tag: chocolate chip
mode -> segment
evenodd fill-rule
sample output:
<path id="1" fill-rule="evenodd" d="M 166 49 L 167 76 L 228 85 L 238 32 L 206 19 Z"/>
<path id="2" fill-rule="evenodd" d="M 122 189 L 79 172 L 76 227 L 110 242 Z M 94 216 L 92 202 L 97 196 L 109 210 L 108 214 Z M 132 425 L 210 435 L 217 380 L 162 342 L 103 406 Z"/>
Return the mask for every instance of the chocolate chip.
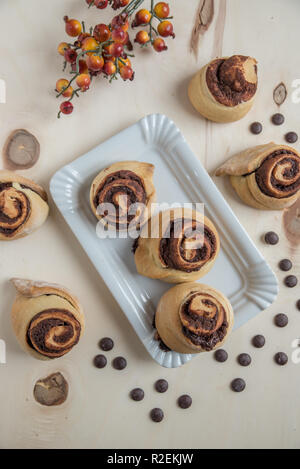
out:
<path id="1" fill-rule="evenodd" d="M 288 323 L 288 319 L 287 315 L 283 313 L 280 313 L 276 315 L 274 319 L 275 325 L 282 328 L 283 327 L 285 327 Z"/>
<path id="2" fill-rule="evenodd" d="M 244 380 L 240 378 L 236 378 L 238 379 L 234 379 L 231 383 L 231 389 L 235 392 L 241 392 L 245 390 L 246 384 Z"/>
<path id="3" fill-rule="evenodd" d="M 100 354 L 94 357 L 94 365 L 98 368 L 104 368 L 106 366 L 107 362 L 107 360 L 105 356 Z"/>
<path id="4" fill-rule="evenodd" d="M 296 306 L 299 311 L 300 309 L 300 298 L 298 301 L 297 299 Z"/>
<path id="5" fill-rule="evenodd" d="M 256 135 L 261 133 L 262 131 L 262 124 L 259 122 L 254 122 L 250 125 L 250 129 L 251 133 L 255 134 Z"/>
<path id="6" fill-rule="evenodd" d="M 277 364 L 281 366 L 283 366 L 287 364 L 288 360 L 288 355 L 283 352 L 279 352 L 275 354 L 274 359 Z"/>
<path id="7" fill-rule="evenodd" d="M 274 232 L 270 231 L 265 234 L 265 238 L 264 238 L 266 243 L 272 245 L 276 245 L 279 241 L 279 236 Z"/>
<path id="8" fill-rule="evenodd" d="M 135 401 L 140 401 L 144 399 L 144 391 L 140 388 L 134 388 L 130 393 L 130 397 Z"/>
<path id="9" fill-rule="evenodd" d="M 261 348 L 264 347 L 265 343 L 265 337 L 262 335 L 257 335 L 253 337 L 252 342 L 253 346 L 257 348 Z"/>
<path id="10" fill-rule="evenodd" d="M 290 276 L 285 277 L 284 282 L 287 287 L 292 288 L 296 286 L 298 282 L 297 277 L 293 275 L 288 275 Z"/>
<path id="11" fill-rule="evenodd" d="M 283 115 L 280 113 L 275 113 L 272 117 L 271 119 L 273 124 L 276 125 L 281 125 L 283 124 L 285 119 Z"/>
<path id="12" fill-rule="evenodd" d="M 117 370 L 122 370 L 126 368 L 127 364 L 127 362 L 125 358 L 123 357 L 116 357 L 113 361 L 112 363 L 113 367 Z"/>
<path id="13" fill-rule="evenodd" d="M 279 266 L 280 270 L 285 271 L 289 271 L 292 267 L 292 262 L 288 259 L 283 259 L 279 262 Z"/>
<path id="14" fill-rule="evenodd" d="M 105 337 L 101 339 L 99 343 L 99 347 L 104 351 L 109 351 L 113 349 L 114 345 L 114 343 L 112 339 L 107 337 Z"/>
<path id="15" fill-rule="evenodd" d="M 151 410 L 150 414 L 151 420 L 158 423 L 162 421 L 164 417 L 164 413 L 163 413 L 162 409 L 158 408 L 155 408 Z"/>
<path id="16" fill-rule="evenodd" d="M 157 392 L 162 393 L 166 392 L 168 389 L 168 382 L 164 379 L 160 379 L 155 382 L 155 388 Z"/>
<path id="17" fill-rule="evenodd" d="M 245 367 L 250 365 L 252 360 L 250 355 L 246 353 L 241 353 L 237 358 L 238 362 L 240 365 Z"/>
<path id="18" fill-rule="evenodd" d="M 298 136 L 296 132 L 291 131 L 286 134 L 285 135 L 285 140 L 289 143 L 294 143 L 298 140 Z"/>
<path id="19" fill-rule="evenodd" d="M 192 404 L 192 397 L 186 394 L 184 395 L 182 395 L 179 397 L 177 402 L 179 407 L 183 409 L 185 409 L 189 408 Z"/>
<path id="20" fill-rule="evenodd" d="M 223 349 L 219 349 L 215 351 L 214 356 L 215 360 L 218 362 L 222 363 L 226 361 L 227 361 L 228 357 L 228 353 Z"/>

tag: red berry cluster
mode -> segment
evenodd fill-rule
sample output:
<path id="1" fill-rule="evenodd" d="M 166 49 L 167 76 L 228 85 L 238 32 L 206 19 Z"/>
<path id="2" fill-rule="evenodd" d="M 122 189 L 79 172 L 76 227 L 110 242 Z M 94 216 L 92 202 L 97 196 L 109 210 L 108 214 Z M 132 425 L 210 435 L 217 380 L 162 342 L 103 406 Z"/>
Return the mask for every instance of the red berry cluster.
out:
<path id="1" fill-rule="evenodd" d="M 134 41 L 143 46 L 146 45 L 151 44 L 156 52 L 161 52 L 167 50 L 167 47 L 163 38 L 170 37 L 175 38 L 175 36 L 172 23 L 168 20 L 173 18 L 169 16 L 170 10 L 168 3 L 164 2 L 159 2 L 153 8 L 153 4 L 151 4 L 151 11 L 144 9 L 139 10 L 136 14 L 133 22 L 132 23 L 132 27 L 147 27 L 148 30 L 144 29 L 141 30 L 137 33 Z M 159 23 L 156 29 L 153 25 L 153 19 L 157 19 Z"/>
<path id="2" fill-rule="evenodd" d="M 69 99 L 61 103 L 58 115 L 72 113 L 73 105 L 71 101 L 75 96 L 79 97 L 79 93 L 88 91 L 93 77 L 101 74 L 111 81 L 120 77 L 124 80 L 134 80 L 134 73 L 130 61 L 132 46 L 128 33 L 130 17 L 145 0 L 85 0 L 88 5 L 101 9 L 105 8 L 110 4 L 113 9 L 125 7 L 118 15 L 113 18 L 110 24 L 100 23 L 86 33 L 84 23 L 77 20 L 64 17 L 66 33 L 72 38 L 76 38 L 74 43 L 62 42 L 58 45 L 58 53 L 64 57 L 64 71 L 69 63 L 71 76 L 73 77 L 69 80 L 62 78 L 56 82 L 57 97 L 62 96 Z M 153 0 L 151 0 L 151 11 L 142 9 L 137 12 L 132 23 L 132 27 L 141 26 L 148 26 L 150 31 L 142 30 L 136 34 L 135 41 L 143 46 L 151 44 L 156 51 L 160 52 L 167 49 L 163 37 L 175 37 L 172 24 L 169 20 L 169 5 L 165 2 L 160 2 L 153 6 Z M 151 23 L 155 17 L 159 22 L 157 29 Z"/>

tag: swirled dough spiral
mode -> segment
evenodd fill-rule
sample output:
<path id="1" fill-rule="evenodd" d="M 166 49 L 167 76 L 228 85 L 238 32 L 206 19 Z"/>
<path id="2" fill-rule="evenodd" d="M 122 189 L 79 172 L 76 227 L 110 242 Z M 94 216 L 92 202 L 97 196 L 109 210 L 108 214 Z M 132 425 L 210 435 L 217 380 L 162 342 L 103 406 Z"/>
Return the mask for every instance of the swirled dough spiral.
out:
<path id="1" fill-rule="evenodd" d="M 26 236 L 44 223 L 48 215 L 49 209 L 47 202 L 47 195 L 43 188 L 36 184 L 32 181 L 9 171 L 0 171 L 0 240 L 11 240 Z"/>
<path id="2" fill-rule="evenodd" d="M 261 145 L 248 149 L 234 156 L 225 163 L 216 171 L 216 175 L 229 175 L 231 183 L 239 196 L 245 203 L 253 207 L 264 210 L 279 210 L 290 206 L 298 199 L 300 186 L 300 155 L 298 151 L 291 147 L 284 145 L 277 145 L 273 143 Z"/>
<path id="3" fill-rule="evenodd" d="M 216 228 L 211 221 L 200 213 L 190 209 L 184 208 L 177 208 L 162 212 L 152 217 L 142 230 L 135 247 L 135 261 L 138 272 L 146 277 L 155 278 L 171 283 L 177 283 L 186 282 L 198 279 L 207 273 L 211 268 L 218 254 L 220 245 L 219 238 Z"/>
<path id="4" fill-rule="evenodd" d="M 155 318 L 155 322 L 158 333 L 161 339 L 170 349 L 180 353 L 194 353 L 213 350 L 223 344 L 231 330 L 233 325 L 233 310 L 227 298 L 220 292 L 206 285 L 195 283 L 184 283 L 186 284 L 177 285 L 166 292 L 159 302 Z"/>
<path id="5" fill-rule="evenodd" d="M 144 224 L 150 216 L 152 203 L 155 201 L 155 189 L 152 181 L 154 166 L 150 164 L 136 161 L 127 161 L 114 164 L 100 172 L 93 181 L 90 192 L 90 202 L 92 210 L 96 217 L 104 223 L 109 228 L 113 228 L 119 231 L 125 231 L 129 229 L 133 226 L 138 228 Z M 98 208 L 102 204 L 110 204 L 114 209 L 113 213 L 108 212 L 103 215 Z"/>
<path id="6" fill-rule="evenodd" d="M 257 63 L 255 59 L 247 56 L 239 55 L 215 59 L 201 69 L 192 79 L 189 85 L 188 92 L 190 100 L 195 109 L 207 119 L 217 122 L 230 122 L 238 120 L 245 116 L 252 106 L 257 88 Z"/>
<path id="7" fill-rule="evenodd" d="M 84 329 L 84 318 L 81 307 L 76 298 L 64 288 L 59 285 L 20 279 L 11 279 L 18 292 L 17 297 L 12 308 L 12 324 L 17 338 L 22 348 L 36 358 L 43 360 L 58 358 L 69 352 L 79 341 Z"/>

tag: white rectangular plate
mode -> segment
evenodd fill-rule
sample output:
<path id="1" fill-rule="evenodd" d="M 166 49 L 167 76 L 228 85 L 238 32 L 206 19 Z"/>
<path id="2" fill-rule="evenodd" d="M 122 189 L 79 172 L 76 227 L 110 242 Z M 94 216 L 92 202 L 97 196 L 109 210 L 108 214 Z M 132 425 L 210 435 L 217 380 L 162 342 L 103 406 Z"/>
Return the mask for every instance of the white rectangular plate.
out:
<path id="1" fill-rule="evenodd" d="M 57 206 L 122 309 L 149 353 L 161 365 L 167 367 L 177 367 L 189 361 L 193 355 L 162 351 L 154 337 L 152 323 L 158 301 L 164 292 L 172 286 L 163 282 L 146 278 L 137 274 L 131 249 L 133 239 L 99 239 L 96 235 L 96 220 L 89 207 L 89 193 L 91 182 L 98 172 L 113 163 L 124 160 L 137 160 L 155 164 L 154 181 L 157 192 L 157 202 L 204 203 L 206 215 L 210 217 L 216 226 L 221 238 L 221 248 L 220 253 L 212 269 L 201 281 L 222 291 L 229 299 L 234 309 L 236 329 L 266 308 L 276 299 L 278 286 L 276 277 L 243 228 L 227 203 L 201 164 L 192 152 L 176 125 L 164 115 L 154 114 L 147 117 L 98 146 L 91 151 L 60 170 L 53 176 L 50 186 L 51 193 Z"/>

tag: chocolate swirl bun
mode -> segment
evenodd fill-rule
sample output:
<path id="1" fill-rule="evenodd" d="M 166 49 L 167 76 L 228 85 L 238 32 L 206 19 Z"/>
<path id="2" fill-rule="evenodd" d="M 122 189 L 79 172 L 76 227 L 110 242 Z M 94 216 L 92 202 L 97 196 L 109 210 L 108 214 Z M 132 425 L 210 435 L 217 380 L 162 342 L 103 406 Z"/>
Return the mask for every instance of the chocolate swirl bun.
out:
<path id="1" fill-rule="evenodd" d="M 208 119 L 217 122 L 230 122 L 238 120 L 245 116 L 252 106 L 257 88 L 257 61 L 253 58 L 241 55 L 233 55 L 235 56 L 215 59 L 201 69 L 191 80 L 188 91 L 190 100 L 192 104 L 199 113 Z"/>
<path id="2" fill-rule="evenodd" d="M 137 229 L 145 223 L 150 215 L 152 203 L 155 201 L 155 189 L 152 182 L 154 166 L 150 164 L 133 161 L 117 162 L 100 172 L 93 181 L 90 192 L 90 202 L 92 210 L 96 217 L 104 223 L 104 225 L 111 229 L 113 228 L 119 231 L 126 231 L 132 227 Z M 106 210 L 106 204 L 111 204 L 112 210 Z"/>
<path id="3" fill-rule="evenodd" d="M 159 302 L 155 318 L 155 322 L 158 334 L 161 339 L 170 349 L 180 353 L 195 353 L 213 350 L 223 344 L 232 328 L 234 320 L 232 308 L 227 298 L 220 292 L 206 285 L 195 283 L 187 283 L 173 287 L 165 293 Z"/>
<path id="4" fill-rule="evenodd" d="M 219 237 L 216 228 L 210 220 L 194 210 L 183 208 L 178 208 L 165 211 L 158 214 L 150 219 L 147 225 L 143 227 L 139 238 L 135 246 L 135 261 L 138 272 L 142 275 L 152 278 L 157 278 L 169 283 L 180 283 L 198 279 L 207 273 L 213 265 L 218 254 L 220 246 Z"/>
<path id="5" fill-rule="evenodd" d="M 13 305 L 11 315 L 13 328 L 17 338 L 22 348 L 36 358 L 43 360 L 58 358 L 69 352 L 78 342 L 84 330 L 84 317 L 80 306 L 77 299 L 65 289 L 59 285 L 20 279 L 11 279 L 18 293 L 17 297 Z"/>
<path id="6" fill-rule="evenodd" d="M 43 188 L 36 184 L 32 181 L 9 171 L 0 171 L 0 240 L 13 240 L 27 235 L 42 225 L 48 216 L 49 208 L 47 202 L 47 195 Z"/>
<path id="7" fill-rule="evenodd" d="M 300 154 L 294 148 L 284 145 L 277 145 L 273 143 L 269 143 L 248 149 L 232 157 L 216 171 L 216 175 L 229 175 L 231 183 L 239 196 L 245 203 L 253 207 L 264 210 L 279 210 L 290 206 L 298 199 L 300 186 Z"/>

